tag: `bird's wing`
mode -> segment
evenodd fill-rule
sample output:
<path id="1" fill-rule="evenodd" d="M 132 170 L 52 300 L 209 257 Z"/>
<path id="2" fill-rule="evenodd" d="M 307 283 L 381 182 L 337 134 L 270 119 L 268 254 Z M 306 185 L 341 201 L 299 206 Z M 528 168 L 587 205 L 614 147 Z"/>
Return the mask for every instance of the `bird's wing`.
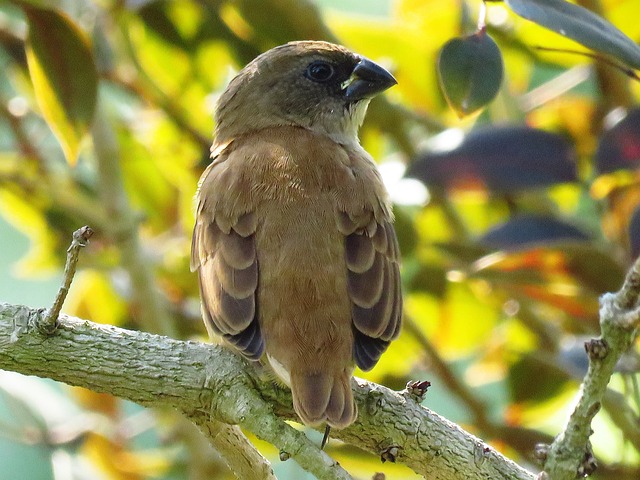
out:
<path id="1" fill-rule="evenodd" d="M 345 250 L 348 293 L 352 303 L 352 318 L 354 329 L 354 342 L 353 353 L 355 362 L 362 370 L 372 369 L 391 341 L 398 336 L 401 324 L 402 308 L 402 297 L 399 268 L 400 255 L 397 238 L 390 215 L 384 215 L 376 220 L 374 212 L 365 210 L 354 215 L 340 210 L 337 215 L 338 228 L 345 236 Z"/>
<path id="2" fill-rule="evenodd" d="M 265 344 L 258 321 L 256 305 L 256 293 L 258 282 L 258 264 L 255 245 L 256 217 L 253 212 L 225 207 L 229 205 L 239 205 L 233 198 L 242 188 L 241 182 L 231 165 L 228 152 L 221 151 L 202 177 L 199 189 L 195 226 L 192 239 L 191 268 L 198 271 L 203 315 L 208 330 L 222 336 L 248 358 L 257 360 L 263 354 Z M 225 202 L 220 201 L 225 194 Z M 200 195 L 204 190 L 207 195 Z"/>

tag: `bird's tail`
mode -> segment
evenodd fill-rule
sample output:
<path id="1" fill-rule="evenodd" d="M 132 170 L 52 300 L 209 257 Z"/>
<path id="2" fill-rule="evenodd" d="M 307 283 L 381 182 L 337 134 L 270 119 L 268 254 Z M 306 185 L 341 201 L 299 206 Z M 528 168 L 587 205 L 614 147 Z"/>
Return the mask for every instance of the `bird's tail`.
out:
<path id="1" fill-rule="evenodd" d="M 357 411 L 350 383 L 351 376 L 349 372 L 344 371 L 333 374 L 329 373 L 302 373 L 291 372 L 291 385 L 294 409 L 304 423 L 310 425 L 317 425 L 326 421 L 331 426 L 339 429 L 347 427 L 356 419 Z"/>

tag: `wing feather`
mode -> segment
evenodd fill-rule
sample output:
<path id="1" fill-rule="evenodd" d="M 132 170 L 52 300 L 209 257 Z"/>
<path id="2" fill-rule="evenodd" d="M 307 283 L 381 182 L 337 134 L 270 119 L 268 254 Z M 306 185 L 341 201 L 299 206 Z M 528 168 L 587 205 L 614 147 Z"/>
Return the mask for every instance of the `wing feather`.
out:
<path id="1" fill-rule="evenodd" d="M 338 212 L 336 219 L 339 231 L 345 235 L 345 257 L 347 268 L 347 285 L 352 304 L 352 317 L 354 332 L 354 342 L 353 353 L 356 364 L 363 370 L 369 370 L 375 365 L 392 340 L 398 336 L 401 324 L 402 308 L 402 295 L 399 270 L 399 248 L 396 235 L 389 215 L 377 220 L 372 210 L 366 215 L 359 211 L 354 217 L 346 212 Z"/>
<path id="2" fill-rule="evenodd" d="M 349 271 L 359 274 L 363 273 L 369 270 L 373 265 L 375 258 L 376 251 L 372 242 L 363 235 L 349 235 L 346 239 L 346 260 Z"/>
<path id="3" fill-rule="evenodd" d="M 199 197 L 196 226 L 193 233 L 191 255 L 191 268 L 198 271 L 203 315 L 208 330 L 222 337 L 250 359 L 258 359 L 264 351 L 265 345 L 258 318 L 256 297 L 259 280 L 259 269 L 255 244 L 256 218 L 252 211 L 236 215 L 222 209 L 222 204 L 216 196 L 234 187 L 234 180 L 222 159 L 217 158 L 203 177 L 200 189 L 207 188 L 206 198 Z"/>
<path id="4" fill-rule="evenodd" d="M 348 268 L 347 284 L 352 303 L 363 308 L 371 308 L 379 302 L 383 293 L 384 265 L 387 261 L 380 253 L 376 252 L 374 260 L 369 268 L 361 273 Z M 367 238 L 366 244 L 372 246 L 371 240 Z M 366 238 L 362 234 L 360 237 Z"/>

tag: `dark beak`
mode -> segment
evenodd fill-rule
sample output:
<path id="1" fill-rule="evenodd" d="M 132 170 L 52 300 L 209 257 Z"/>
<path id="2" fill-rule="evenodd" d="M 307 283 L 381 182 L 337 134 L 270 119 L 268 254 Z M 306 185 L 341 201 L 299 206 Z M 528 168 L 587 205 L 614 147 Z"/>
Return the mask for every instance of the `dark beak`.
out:
<path id="1" fill-rule="evenodd" d="M 351 81 L 344 91 L 344 96 L 348 101 L 353 102 L 367 98 L 371 98 L 389 88 L 397 83 L 396 79 L 385 69 L 368 59 L 362 58 L 353 70 Z"/>

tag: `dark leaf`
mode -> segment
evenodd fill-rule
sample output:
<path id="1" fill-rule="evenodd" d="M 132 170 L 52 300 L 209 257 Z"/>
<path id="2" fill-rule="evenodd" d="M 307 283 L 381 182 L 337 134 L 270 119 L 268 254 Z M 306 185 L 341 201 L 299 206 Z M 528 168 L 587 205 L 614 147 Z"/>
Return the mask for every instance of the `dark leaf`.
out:
<path id="1" fill-rule="evenodd" d="M 550 216 L 524 214 L 513 218 L 489 231 L 480 239 L 481 243 L 495 249 L 511 250 L 533 245 L 554 242 L 561 240 L 588 240 L 589 236 L 575 226 Z"/>
<path id="2" fill-rule="evenodd" d="M 601 174 L 611 172 L 621 169 L 637 169 L 640 165 L 640 108 L 633 109 L 620 121 L 602 135 L 595 155 L 596 171 Z"/>
<path id="3" fill-rule="evenodd" d="M 393 226 L 397 236 L 401 254 L 406 258 L 413 254 L 417 246 L 417 240 L 418 236 L 415 230 L 415 227 L 412 220 L 411 213 L 401 206 L 394 206 L 394 212 L 395 220 Z"/>
<path id="4" fill-rule="evenodd" d="M 172 20 L 167 16 L 166 9 L 169 4 L 169 1 L 155 1 L 144 4 L 137 12 L 139 16 L 148 28 L 156 33 L 163 40 L 170 43 L 183 50 L 189 51 L 189 42 L 185 40 L 174 24 Z"/>
<path id="5" fill-rule="evenodd" d="M 640 254 L 640 206 L 634 212 L 629 223 L 629 245 L 631 257 L 634 258 L 638 257 Z"/>
<path id="6" fill-rule="evenodd" d="M 407 288 L 411 291 L 417 291 L 429 293 L 437 298 L 444 298 L 446 292 L 447 286 L 446 270 L 441 267 L 425 264 L 421 264 L 419 270 L 412 275 L 408 275 Z"/>
<path id="7" fill-rule="evenodd" d="M 13 2 L 19 6 L 24 7 L 35 7 L 43 9 L 54 10 L 56 1 L 55 3 L 50 0 L 13 0 Z"/>
<path id="8" fill-rule="evenodd" d="M 520 126 L 486 127 L 477 129 L 469 133 L 460 145 L 448 151 L 442 152 L 431 152 L 420 155 L 409 168 L 406 175 L 423 181 L 426 185 L 450 189 L 478 189 L 485 188 L 498 193 L 514 193 L 524 189 L 544 187 L 560 183 L 572 182 L 576 180 L 576 154 L 573 146 L 569 142 L 559 135 L 541 130 Z"/>
<path id="9" fill-rule="evenodd" d="M 580 245 L 575 243 L 562 248 L 567 258 L 567 267 L 569 272 L 578 279 L 580 283 L 586 286 L 599 295 L 604 293 L 618 290 L 622 284 L 625 276 L 625 270 L 619 263 L 615 261 L 612 254 L 596 248 L 589 244 L 584 243 Z"/>
<path id="10" fill-rule="evenodd" d="M 491 37 L 483 29 L 469 36 L 449 40 L 441 50 L 438 61 L 438 73 L 441 88 L 450 106 L 462 117 L 470 114 L 482 108 L 492 101 L 498 93 L 503 77 L 503 63 L 501 54 L 499 49 Z"/>
<path id="11" fill-rule="evenodd" d="M 466 263 L 471 263 L 482 257 L 491 253 L 491 249 L 474 241 L 466 241 L 458 239 L 453 239 L 446 242 L 435 242 L 433 245 L 443 252 L 459 261 Z"/>
<path id="12" fill-rule="evenodd" d="M 29 31 L 27 42 L 27 59 L 37 101 L 47 122 L 59 140 L 68 161 L 72 163 L 76 160 L 80 141 L 89 128 L 92 121 L 96 103 L 98 79 L 95 65 L 87 36 L 69 17 L 59 11 L 23 6 L 28 21 Z"/>
<path id="13" fill-rule="evenodd" d="M 640 47 L 622 32 L 606 20 L 581 6 L 569 3 L 563 0 L 506 0 L 506 2 L 515 13 L 542 26 L 554 31 L 575 41 L 593 50 L 614 56 L 636 69 L 640 69 Z"/>
<path id="14" fill-rule="evenodd" d="M 558 366 L 553 358 L 546 359 L 541 355 L 533 355 L 524 356 L 511 366 L 508 377 L 508 384 L 513 402 L 540 402 L 557 395 L 571 378 L 564 369 Z"/>

